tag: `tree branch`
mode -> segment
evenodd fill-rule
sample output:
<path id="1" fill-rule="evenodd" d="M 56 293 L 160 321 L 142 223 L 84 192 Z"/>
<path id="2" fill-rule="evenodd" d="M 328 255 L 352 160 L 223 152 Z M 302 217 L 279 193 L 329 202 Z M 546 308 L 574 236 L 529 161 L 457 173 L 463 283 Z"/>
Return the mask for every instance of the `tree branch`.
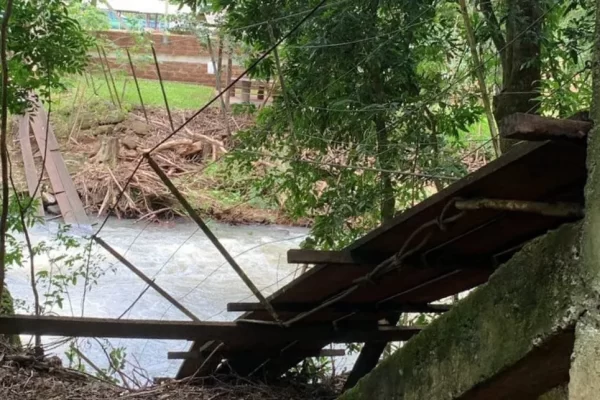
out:
<path id="1" fill-rule="evenodd" d="M 13 0 L 7 0 L 4 16 L 1 27 L 0 38 L 0 56 L 2 75 L 1 100 L 1 115 L 0 138 L 0 166 L 2 170 L 2 208 L 0 218 L 0 298 L 2 298 L 2 292 L 4 288 L 6 251 L 6 244 L 7 226 L 9 202 L 9 186 L 8 163 L 7 136 L 8 110 L 8 76 L 7 53 L 7 45 L 8 23 L 12 12 Z"/>
<path id="2" fill-rule="evenodd" d="M 482 13 L 484 17 L 490 33 L 491 38 L 495 45 L 498 51 L 503 55 L 505 52 L 506 44 L 506 40 L 502 33 L 501 27 L 499 22 L 496 16 L 492 5 L 491 0 L 478 0 L 478 4 L 480 12 Z M 504 59 L 504 56 L 501 57 Z"/>

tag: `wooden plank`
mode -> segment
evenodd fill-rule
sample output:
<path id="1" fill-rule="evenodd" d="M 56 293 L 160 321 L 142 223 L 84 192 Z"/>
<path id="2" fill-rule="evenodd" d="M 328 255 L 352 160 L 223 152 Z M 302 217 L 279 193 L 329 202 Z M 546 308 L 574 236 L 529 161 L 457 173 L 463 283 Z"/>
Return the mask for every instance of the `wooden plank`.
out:
<path id="1" fill-rule="evenodd" d="M 398 247 L 422 224 L 439 216 L 449 201 L 456 198 L 465 198 L 482 197 L 537 201 L 544 200 L 544 196 L 557 187 L 562 187 L 576 180 L 586 172 L 585 163 L 586 151 L 584 147 L 567 142 L 563 143 L 549 142 L 531 142 L 518 144 L 510 151 L 487 165 L 397 216 L 390 222 L 374 230 L 352 244 L 345 250 L 384 253 Z M 428 245 L 435 245 L 438 241 L 443 242 L 490 219 L 499 213 L 490 213 L 486 215 L 471 215 L 431 238 Z M 523 225 L 517 225 L 513 230 L 521 229 Z"/>
<path id="2" fill-rule="evenodd" d="M 370 341 L 406 341 L 421 331 L 422 327 L 392 327 L 388 326 L 370 327 L 348 325 L 337 329 L 330 324 L 307 325 L 291 328 L 283 328 L 272 325 L 250 324 L 238 324 L 234 322 L 203 322 L 105 319 L 15 315 L 13 316 L 0 316 L 0 334 L 25 334 L 49 336 L 124 338 L 179 340 L 196 340 L 230 342 L 239 342 L 247 338 L 253 338 L 259 343 L 271 340 L 326 340 L 336 343 L 348 343 Z"/>
<path id="3" fill-rule="evenodd" d="M 350 252 L 338 251 L 326 251 L 302 249 L 293 249 L 288 251 L 287 256 L 287 262 L 291 264 L 321 264 L 325 263 L 330 264 L 363 264 L 369 267 L 374 267 L 373 263 L 361 263 L 359 257 L 353 256 Z"/>
<path id="4" fill-rule="evenodd" d="M 65 190 L 59 177 L 59 174 L 50 155 L 52 151 L 49 147 L 51 143 L 48 143 L 48 148 L 46 148 L 46 129 L 39 118 L 35 116 L 32 116 L 31 121 L 31 127 L 32 129 L 41 154 L 45 161 L 44 167 L 46 170 L 51 181 L 55 194 L 64 192 Z M 45 152 L 45 158 L 43 157 Z"/>
<path id="5" fill-rule="evenodd" d="M 322 311 L 357 313 L 378 313 L 383 312 L 406 313 L 443 313 L 449 311 L 452 306 L 445 304 L 422 304 L 392 303 L 384 305 L 380 307 L 373 303 L 344 303 L 335 304 Z M 290 302 L 288 303 L 274 303 L 272 304 L 277 312 L 286 312 L 299 313 L 309 311 L 321 303 L 302 303 Z M 227 311 L 231 312 L 265 311 L 264 307 L 261 303 L 227 303 Z"/>
<path id="6" fill-rule="evenodd" d="M 41 177 L 40 173 L 37 171 L 33 155 L 30 136 L 30 116 L 27 112 L 25 115 L 19 116 L 19 134 L 20 144 L 26 179 L 30 197 L 34 197 L 39 203 L 37 208 L 36 215 L 42 218 L 45 214 L 41 194 L 41 187 L 38 182 Z"/>
<path id="7" fill-rule="evenodd" d="M 52 157 L 66 194 L 68 196 L 70 207 L 75 223 L 81 226 L 91 226 L 91 223 L 83 206 L 83 204 L 75 187 L 70 174 L 67 168 L 63 158 L 60 152 L 56 151 L 51 153 L 51 157 Z"/>
<path id="8" fill-rule="evenodd" d="M 531 141 L 560 140 L 572 140 L 581 141 L 586 138 L 593 125 L 591 121 L 587 121 L 564 119 L 558 119 L 531 114 L 520 113 L 516 113 L 506 117 L 500 121 L 500 128 L 501 136 L 508 139 L 513 139 Z"/>
<path id="9" fill-rule="evenodd" d="M 66 224 L 84 226 L 92 226 L 86 212 L 75 188 L 73 182 L 59 150 L 58 143 L 52 129 L 50 129 L 46 133 L 47 120 L 43 108 L 40 104 L 35 117 L 31 121 L 31 125 L 39 148 L 42 155 L 46 151 L 45 167 L 55 194 L 61 213 Z M 45 149 L 47 139 L 49 148 Z"/>
<path id="10" fill-rule="evenodd" d="M 59 151 L 60 147 L 56 138 L 54 134 L 50 135 L 51 134 L 46 135 L 47 127 L 49 133 L 52 132 L 52 127 L 48 122 L 47 115 L 42 104 L 37 100 L 32 101 L 36 110 L 31 113 L 32 119 L 31 119 L 33 125 L 34 121 L 38 126 L 41 132 L 39 139 L 42 143 L 38 143 L 40 151 L 43 155 L 45 149 L 48 152 L 55 151 Z M 46 148 L 46 139 L 48 143 Z"/>
<path id="11" fill-rule="evenodd" d="M 481 198 L 475 199 L 460 200 L 456 201 L 455 206 L 457 209 L 465 211 L 473 211 L 489 209 L 493 210 L 504 211 L 539 214 L 544 216 L 559 217 L 575 219 L 583 218 L 584 214 L 584 208 L 582 204 L 576 203 L 558 202 L 554 203 L 544 202 L 520 201 L 497 199 L 492 199 Z"/>
<path id="12" fill-rule="evenodd" d="M 232 356 L 243 356 L 241 355 L 256 357 L 259 353 L 261 356 L 272 357 L 276 357 L 280 356 L 281 351 L 272 351 L 274 350 L 265 351 L 260 349 L 256 349 L 253 351 L 240 351 L 234 352 L 225 350 L 221 352 L 221 356 L 225 358 Z M 168 360 L 175 360 L 204 359 L 209 356 L 211 352 L 168 352 Z M 302 357 L 342 357 L 346 355 L 346 351 L 343 349 L 322 349 L 324 350 L 316 351 L 302 352 Z"/>

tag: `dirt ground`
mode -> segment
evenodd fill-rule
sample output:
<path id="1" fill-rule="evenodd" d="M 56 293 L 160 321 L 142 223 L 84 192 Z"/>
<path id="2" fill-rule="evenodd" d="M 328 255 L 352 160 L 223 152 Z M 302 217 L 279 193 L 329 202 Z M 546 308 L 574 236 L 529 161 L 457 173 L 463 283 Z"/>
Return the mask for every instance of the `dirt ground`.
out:
<path id="1" fill-rule="evenodd" d="M 32 356 L 25 354 L 8 354 L 0 349 L 0 400 L 98 400 L 103 399 L 172 400 L 184 400 L 188 399 L 203 400 L 317 400 L 335 399 L 343 382 L 331 382 L 320 385 L 310 385 L 288 382 L 270 386 L 241 379 L 233 380 L 229 376 L 226 380 L 218 380 L 209 386 L 192 385 L 183 381 L 172 381 L 138 390 L 127 389 L 80 372 L 62 367 L 59 359 L 53 358 L 37 362 Z"/>

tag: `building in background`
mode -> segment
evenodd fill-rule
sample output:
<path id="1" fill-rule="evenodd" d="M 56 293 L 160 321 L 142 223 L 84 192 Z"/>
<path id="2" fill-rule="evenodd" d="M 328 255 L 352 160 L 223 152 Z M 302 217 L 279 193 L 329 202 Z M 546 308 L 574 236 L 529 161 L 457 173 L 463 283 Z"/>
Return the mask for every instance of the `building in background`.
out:
<path id="1" fill-rule="evenodd" d="M 168 27 L 166 23 L 169 16 L 174 16 L 180 14 L 188 14 L 192 11 L 187 7 L 179 8 L 179 6 L 171 4 L 167 1 L 163 0 L 105 0 L 103 1 L 98 1 L 98 8 L 105 11 L 108 15 L 110 20 L 111 29 L 118 30 L 137 30 L 166 31 Z M 207 22 L 215 23 L 215 15 L 206 15 Z"/>

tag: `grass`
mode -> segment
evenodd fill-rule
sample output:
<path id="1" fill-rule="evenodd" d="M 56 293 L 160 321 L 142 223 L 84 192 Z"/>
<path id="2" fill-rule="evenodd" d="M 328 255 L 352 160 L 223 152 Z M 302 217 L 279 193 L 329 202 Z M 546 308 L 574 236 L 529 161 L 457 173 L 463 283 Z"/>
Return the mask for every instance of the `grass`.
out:
<path id="1" fill-rule="evenodd" d="M 172 110 L 195 110 L 200 108 L 214 96 L 214 88 L 189 83 L 173 82 L 164 82 L 167 99 Z M 90 99 L 96 96 L 92 87 L 92 80 L 96 91 L 97 97 L 108 102 L 112 100 L 104 75 L 94 75 L 86 80 L 83 76 L 70 77 L 66 82 L 67 90 L 60 95 L 57 104 L 58 108 L 72 108 L 74 95 L 78 91 L 85 91 L 86 98 Z M 120 98 L 125 108 L 141 105 L 133 77 L 120 75 L 114 77 L 116 87 Z M 154 80 L 138 79 L 144 103 L 147 107 L 165 107 L 164 101 L 159 81 Z"/>

